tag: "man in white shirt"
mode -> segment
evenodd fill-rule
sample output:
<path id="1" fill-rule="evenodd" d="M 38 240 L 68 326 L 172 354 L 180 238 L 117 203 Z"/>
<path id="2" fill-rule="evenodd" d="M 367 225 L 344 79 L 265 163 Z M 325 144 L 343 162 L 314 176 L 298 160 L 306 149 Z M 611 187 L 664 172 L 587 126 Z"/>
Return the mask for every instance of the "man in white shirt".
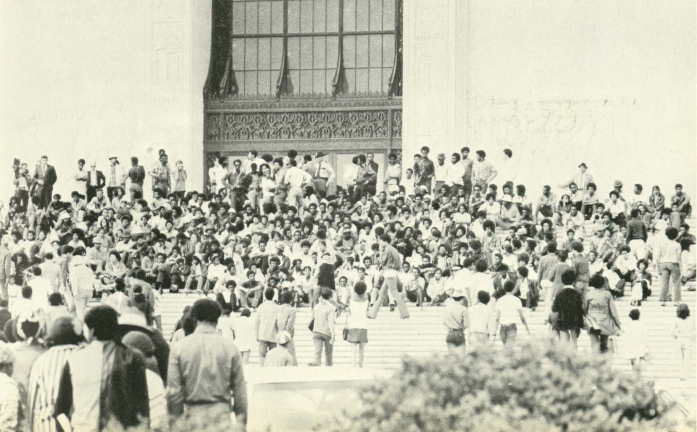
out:
<path id="1" fill-rule="evenodd" d="M 353 189 L 355 186 L 359 169 L 359 160 L 358 156 L 354 156 L 352 160 L 352 164 L 344 169 L 343 177 L 344 185 L 348 193 L 348 197 L 353 195 Z"/>
<path id="2" fill-rule="evenodd" d="M 470 293 L 477 293 L 480 291 L 485 291 L 491 295 L 494 291 L 493 278 L 486 272 L 488 265 L 486 259 L 481 258 L 475 264 L 475 272 L 470 275 Z M 473 295 L 472 302 L 476 301 Z"/>
<path id="3" fill-rule="evenodd" d="M 490 300 L 490 295 L 485 291 L 480 291 L 476 293 L 477 303 L 474 305 L 469 307 L 470 325 L 470 333 L 469 338 L 470 342 L 473 346 L 482 345 L 487 345 L 489 342 L 489 336 L 491 332 L 492 316 L 493 313 L 492 308 L 489 304 Z"/>
<path id="4" fill-rule="evenodd" d="M 498 179 L 499 190 L 503 190 L 503 186 L 508 182 L 511 182 L 515 184 L 515 180 L 517 172 L 516 162 L 512 159 L 512 151 L 509 149 L 503 149 L 504 156 L 499 166 L 498 173 Z"/>
<path id="5" fill-rule="evenodd" d="M 643 204 L 648 207 L 648 194 L 644 190 L 642 184 L 634 184 L 634 193 L 629 196 L 627 200 L 629 205 L 631 209 L 638 208 L 639 204 Z"/>
<path id="6" fill-rule="evenodd" d="M 327 195 L 331 185 L 335 180 L 335 172 L 330 162 L 326 161 L 326 154 L 323 152 L 317 152 L 316 158 L 315 171 L 313 175 L 313 180 L 315 191 L 320 198 L 323 198 Z"/>
<path id="7" fill-rule="evenodd" d="M 34 266 L 31 271 L 33 276 L 29 281 L 28 284 L 32 289 L 32 299 L 36 306 L 45 310 L 49 307 L 48 297 L 53 291 L 52 286 L 50 281 L 42 277 L 42 269 L 38 266 Z"/>
<path id="8" fill-rule="evenodd" d="M 593 182 L 593 176 L 589 173 L 587 173 L 587 166 L 584 162 L 579 165 L 579 172 L 575 175 L 568 181 L 559 185 L 560 188 L 564 188 L 568 187 L 571 183 L 575 183 L 578 187 L 580 189 L 585 191 L 589 183 Z"/>
<path id="9" fill-rule="evenodd" d="M 110 165 L 107 177 L 107 196 L 110 201 L 114 196 L 114 192 L 116 188 L 120 188 L 125 192 L 125 184 L 127 176 L 124 170 L 121 166 L 116 156 L 109 157 Z"/>
<path id="10" fill-rule="evenodd" d="M 434 164 L 434 180 L 435 182 L 433 191 L 440 192 L 441 188 L 446 182 L 446 177 L 447 173 L 448 165 L 445 164 L 445 153 L 439 153 L 436 164 Z"/>
<path id="11" fill-rule="evenodd" d="M 518 316 L 525 327 L 528 334 L 531 333 L 524 314 L 521 300 L 513 295 L 515 286 L 515 282 L 509 280 L 504 283 L 504 290 L 506 294 L 497 301 L 495 307 L 495 328 L 500 327 L 500 336 L 504 346 L 514 346 L 517 339 L 517 328 Z M 494 342 L 496 337 L 496 330 L 493 336 Z"/>
<path id="12" fill-rule="evenodd" d="M 450 196 L 457 196 L 459 189 L 464 187 L 464 178 L 466 169 L 465 165 L 460 163 L 460 153 L 453 153 L 451 157 L 451 164 L 446 168 L 445 184 L 449 186 L 449 190 Z M 436 166 L 436 177 L 438 174 L 438 166 Z"/>
<path id="13" fill-rule="evenodd" d="M 283 181 L 289 185 L 287 200 L 288 205 L 294 205 L 297 207 L 298 215 L 302 220 L 304 208 L 304 187 L 312 182 L 312 176 L 305 171 L 297 167 L 297 161 L 293 159 L 294 160 L 290 160 L 290 166 L 286 172 Z"/>

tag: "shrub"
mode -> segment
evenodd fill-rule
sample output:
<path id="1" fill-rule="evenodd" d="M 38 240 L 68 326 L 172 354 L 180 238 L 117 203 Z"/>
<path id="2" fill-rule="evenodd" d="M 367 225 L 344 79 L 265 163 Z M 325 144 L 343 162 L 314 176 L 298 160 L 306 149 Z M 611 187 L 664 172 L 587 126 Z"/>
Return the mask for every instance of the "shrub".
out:
<path id="1" fill-rule="evenodd" d="M 353 431 L 412 432 L 472 431 L 477 432 L 515 431 L 520 432 L 560 431 L 564 432 L 662 430 L 670 429 L 671 424 L 663 414 L 666 408 L 661 408 L 652 385 L 640 381 L 631 375 L 613 372 L 604 358 L 561 348 L 548 341 L 520 342 L 520 348 L 500 350 L 489 348 L 474 349 L 464 356 L 433 357 L 426 359 L 404 358 L 402 369 L 391 379 L 379 382 L 362 390 L 360 406 L 347 408 L 339 418 L 317 428 L 334 432 Z"/>

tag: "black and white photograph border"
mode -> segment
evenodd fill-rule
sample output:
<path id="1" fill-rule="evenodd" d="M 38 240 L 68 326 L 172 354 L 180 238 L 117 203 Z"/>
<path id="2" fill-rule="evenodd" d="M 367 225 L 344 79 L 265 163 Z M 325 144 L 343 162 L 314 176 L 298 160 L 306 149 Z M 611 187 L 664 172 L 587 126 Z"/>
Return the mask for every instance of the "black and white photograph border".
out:
<path id="1" fill-rule="evenodd" d="M 691 201 L 697 194 L 697 4 L 692 0 L 587 0 L 0 0 L 0 431 L 374 431 L 618 431 L 695 430 L 697 409 L 696 340 L 696 220 Z"/>

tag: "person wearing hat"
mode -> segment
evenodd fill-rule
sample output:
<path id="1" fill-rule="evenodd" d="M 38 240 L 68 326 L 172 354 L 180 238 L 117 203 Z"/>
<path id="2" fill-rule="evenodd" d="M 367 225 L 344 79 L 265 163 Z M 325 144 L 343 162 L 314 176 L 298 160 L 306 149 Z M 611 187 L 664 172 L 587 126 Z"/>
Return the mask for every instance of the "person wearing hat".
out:
<path id="1" fill-rule="evenodd" d="M 93 161 L 90 166 L 90 170 L 87 171 L 86 192 L 86 201 L 88 204 L 92 202 L 93 199 L 96 195 L 97 190 L 102 189 L 106 184 L 106 178 L 102 172 L 102 171 L 97 170 L 95 161 Z"/>
<path id="2" fill-rule="evenodd" d="M 505 230 L 511 229 L 509 228 L 518 224 L 521 219 L 521 216 L 517 206 L 513 205 L 513 201 L 510 195 L 503 195 L 501 200 L 503 205 L 501 206 L 499 215 L 495 217 L 495 224 Z"/>
<path id="3" fill-rule="evenodd" d="M 30 372 L 28 394 L 28 417 L 30 430 L 51 431 L 58 430 L 53 414 L 55 408 L 57 392 L 63 369 L 70 355 L 78 348 L 78 344 L 85 340 L 82 334 L 82 323 L 67 313 L 53 319 L 48 328 L 46 343 L 49 349 L 34 362 Z"/>
<path id="4" fill-rule="evenodd" d="M 478 185 L 483 193 L 487 191 L 489 183 L 491 183 L 498 174 L 498 172 L 490 162 L 486 160 L 486 152 L 482 150 L 476 151 L 477 157 L 477 161 L 472 164 L 472 185 Z"/>
<path id="5" fill-rule="evenodd" d="M 110 202 L 114 196 L 115 190 L 116 188 L 120 187 L 125 191 L 125 184 L 127 176 L 123 168 L 120 164 L 116 155 L 109 158 L 110 163 L 109 174 L 107 180 L 107 196 Z"/>
<path id="6" fill-rule="evenodd" d="M 569 187 L 570 183 L 575 183 L 580 191 L 585 191 L 589 183 L 593 183 L 593 176 L 587 172 L 587 165 L 582 162 L 579 166 L 579 172 L 566 182 L 559 184 L 559 188 L 564 188 Z"/>
<path id="7" fill-rule="evenodd" d="M 434 166 L 434 189 L 433 189 L 436 193 L 440 193 L 442 187 L 446 182 L 448 166 L 445 162 L 445 153 L 439 153 L 437 157 L 437 162 Z"/>
<path id="8" fill-rule="evenodd" d="M 446 302 L 443 321 L 448 331 L 446 338 L 446 343 L 450 354 L 454 354 L 458 353 L 463 354 L 465 350 L 465 331 L 470 325 L 467 307 L 467 301 L 463 288 L 455 288 L 452 291 L 450 300 Z"/>
<path id="9" fill-rule="evenodd" d="M 289 352 L 288 347 L 292 341 L 292 337 L 289 332 L 284 330 L 279 332 L 276 338 L 277 345 L 267 353 L 264 363 L 264 367 L 278 367 L 293 366 L 295 365 L 293 355 Z"/>

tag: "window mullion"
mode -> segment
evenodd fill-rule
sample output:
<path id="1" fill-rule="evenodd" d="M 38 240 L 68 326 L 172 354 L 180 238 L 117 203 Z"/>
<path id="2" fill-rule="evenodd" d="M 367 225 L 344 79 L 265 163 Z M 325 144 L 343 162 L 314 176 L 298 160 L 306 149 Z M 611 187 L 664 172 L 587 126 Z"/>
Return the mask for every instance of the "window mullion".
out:
<path id="1" fill-rule="evenodd" d="M 343 59 L 343 38 L 344 24 L 343 20 L 344 12 L 344 0 L 339 0 L 339 6 L 338 45 L 337 66 L 336 64 L 335 74 L 332 83 L 332 97 L 336 98 L 337 94 L 343 92 L 342 77 L 345 73 Z"/>
<path id="2" fill-rule="evenodd" d="M 276 97 L 280 99 L 281 95 L 286 92 L 288 69 L 287 55 L 288 47 L 288 0 L 283 0 L 283 36 L 281 65 L 278 77 L 276 83 Z"/>

